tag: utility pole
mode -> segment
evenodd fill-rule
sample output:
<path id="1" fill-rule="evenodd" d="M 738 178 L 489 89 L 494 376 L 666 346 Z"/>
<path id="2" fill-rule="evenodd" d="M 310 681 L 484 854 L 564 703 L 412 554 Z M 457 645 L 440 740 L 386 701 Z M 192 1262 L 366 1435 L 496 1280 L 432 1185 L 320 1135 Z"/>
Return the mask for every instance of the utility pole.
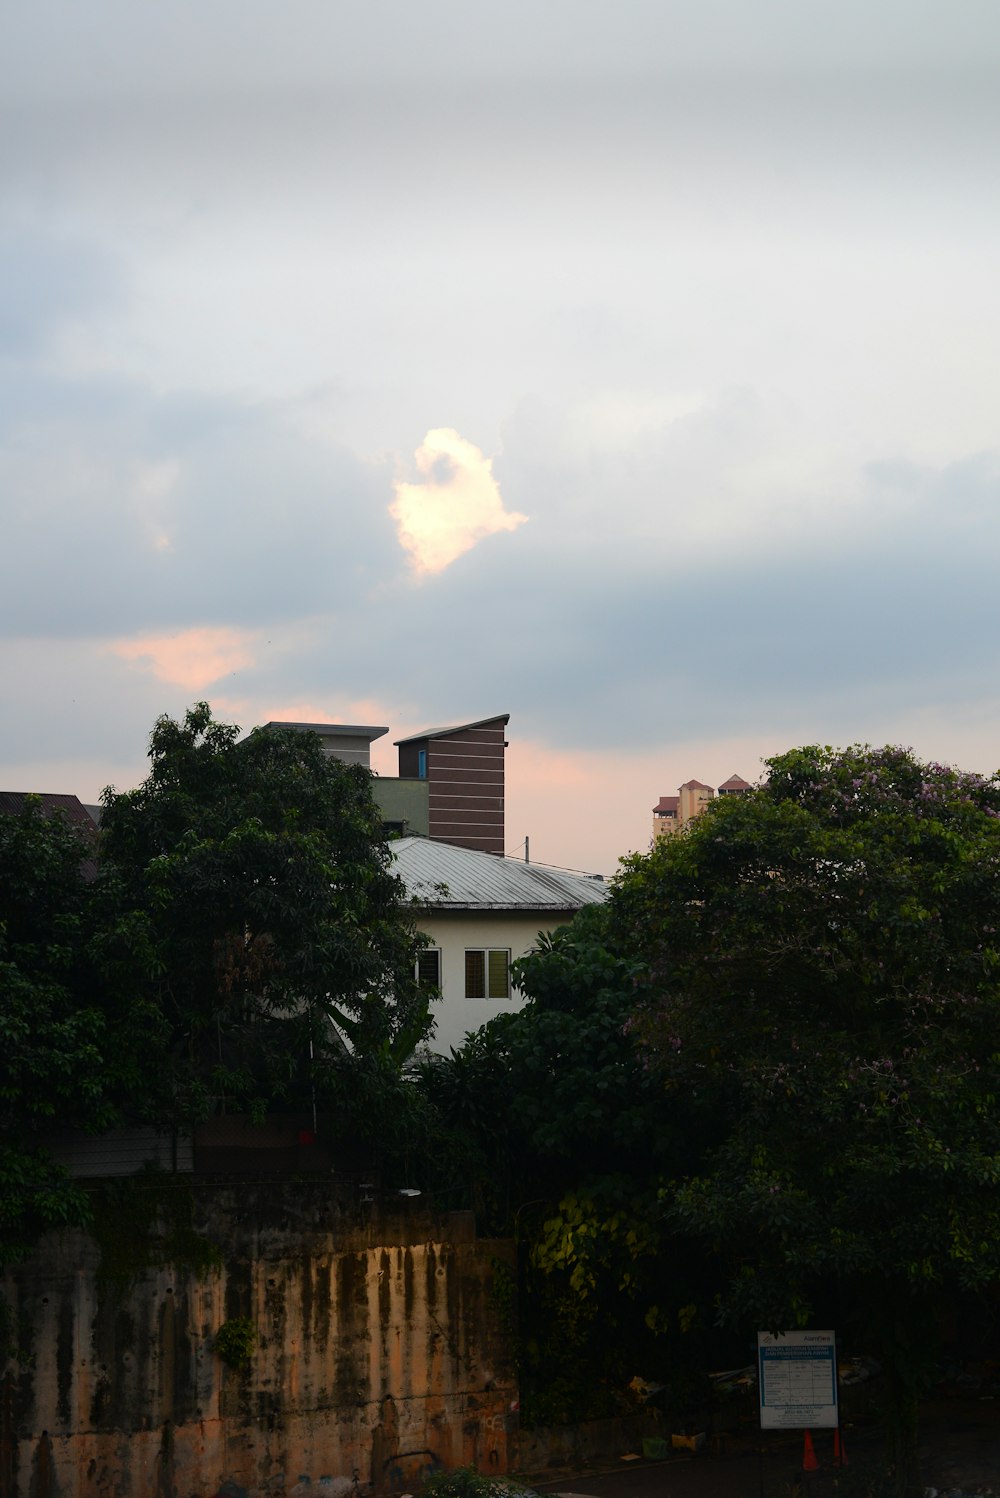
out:
<path id="1" fill-rule="evenodd" d="M 529 851 L 529 839 L 526 835 L 525 842 L 525 851 L 524 860 L 527 865 L 530 862 Z"/>

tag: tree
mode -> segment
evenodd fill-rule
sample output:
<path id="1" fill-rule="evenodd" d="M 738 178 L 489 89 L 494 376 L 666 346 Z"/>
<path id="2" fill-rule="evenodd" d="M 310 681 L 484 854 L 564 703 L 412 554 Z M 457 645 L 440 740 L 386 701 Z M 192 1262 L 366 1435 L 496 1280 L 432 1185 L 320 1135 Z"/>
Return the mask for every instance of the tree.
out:
<path id="1" fill-rule="evenodd" d="M 687 833 L 627 862 L 612 903 L 613 942 L 641 958 L 645 969 L 637 1008 L 646 1044 L 668 1096 L 689 1097 L 717 1117 L 721 1134 L 703 1167 L 691 1170 L 666 1199 L 671 1222 L 702 1237 L 729 1260 L 725 1309 L 746 1328 L 802 1325 L 824 1295 L 835 1294 L 852 1330 L 884 1363 L 891 1395 L 890 1452 L 899 1491 L 915 1485 L 916 1399 L 938 1307 L 957 1292 L 996 1289 L 1000 1266 L 1000 782 L 921 762 L 905 749 L 805 749 L 771 759 L 767 784 L 750 795 L 720 800 Z"/>
<path id="2" fill-rule="evenodd" d="M 684 1362 L 690 1337 L 680 1349 L 678 1314 L 704 1288 L 697 1264 L 676 1241 L 667 1246 L 658 1191 L 680 1166 L 680 1107 L 667 1098 L 630 1024 L 640 966 L 635 958 L 611 951 L 606 907 L 590 905 L 553 934 L 540 934 L 535 949 L 515 966 L 516 982 L 528 1000 L 523 1008 L 486 1024 L 449 1058 L 435 1058 L 422 1067 L 421 1082 L 440 1121 L 445 1141 L 434 1157 L 451 1198 L 474 1203 L 478 1218 L 498 1233 L 513 1233 L 520 1246 L 521 1400 L 525 1422 L 553 1423 L 615 1413 L 630 1377 Z"/>
<path id="3" fill-rule="evenodd" d="M 204 702 L 189 710 L 183 723 L 161 717 L 151 733 L 149 777 L 136 791 L 105 794 L 98 893 L 103 901 L 106 965 L 141 956 L 140 992 L 162 1018 L 164 1042 L 145 1111 L 165 1122 L 191 1121 L 218 1103 L 260 1112 L 277 1103 L 302 1102 L 343 1083 L 345 1058 L 393 1057 L 404 1037 L 408 1046 L 429 1027 L 426 999 L 415 982 L 416 931 L 403 903 L 403 885 L 393 874 L 366 770 L 326 757 L 317 736 L 294 730 L 261 729 L 240 740 L 237 727 L 216 723 Z"/>
<path id="4" fill-rule="evenodd" d="M 79 1127 L 107 1125 L 115 1116 L 107 1084 L 109 1025 L 96 993 L 86 949 L 88 889 L 80 865 L 92 851 L 62 816 L 45 817 L 37 800 L 29 799 L 20 813 L 0 816 L 0 1263 L 22 1256 L 45 1229 L 87 1219 L 87 1199 L 55 1163 L 46 1145 L 46 1134 L 55 1121 Z"/>

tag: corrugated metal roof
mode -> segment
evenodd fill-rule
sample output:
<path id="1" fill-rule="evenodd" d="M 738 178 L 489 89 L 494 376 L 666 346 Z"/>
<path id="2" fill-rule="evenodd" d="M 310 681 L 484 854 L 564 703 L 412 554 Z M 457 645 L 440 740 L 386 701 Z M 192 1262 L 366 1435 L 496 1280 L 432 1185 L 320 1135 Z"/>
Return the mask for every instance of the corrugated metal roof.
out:
<path id="1" fill-rule="evenodd" d="M 467 723 L 429 729 L 393 742 L 397 746 L 404 745 L 433 738 L 449 736 L 456 733 L 491 725 L 495 723 L 501 723 L 505 726 L 509 721 L 510 713 L 492 715 L 488 718 Z"/>
<path id="2" fill-rule="evenodd" d="M 578 874 L 416 837 L 406 837 L 391 843 L 396 871 L 404 881 L 408 897 L 421 907 L 445 910 L 485 910 L 568 911 L 605 900 L 609 887 L 600 877 Z"/>

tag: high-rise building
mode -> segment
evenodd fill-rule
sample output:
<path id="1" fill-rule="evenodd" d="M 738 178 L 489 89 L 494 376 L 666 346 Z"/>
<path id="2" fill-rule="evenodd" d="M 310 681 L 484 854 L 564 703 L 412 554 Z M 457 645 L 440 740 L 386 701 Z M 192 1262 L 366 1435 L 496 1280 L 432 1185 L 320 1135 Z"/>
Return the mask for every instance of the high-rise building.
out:
<path id="1" fill-rule="evenodd" d="M 680 786 L 676 796 L 661 796 L 653 811 L 653 842 L 676 834 L 702 813 L 715 797 L 716 789 L 693 778 Z M 735 773 L 718 788 L 718 795 L 723 796 L 744 794 L 752 789 L 751 785 Z"/>

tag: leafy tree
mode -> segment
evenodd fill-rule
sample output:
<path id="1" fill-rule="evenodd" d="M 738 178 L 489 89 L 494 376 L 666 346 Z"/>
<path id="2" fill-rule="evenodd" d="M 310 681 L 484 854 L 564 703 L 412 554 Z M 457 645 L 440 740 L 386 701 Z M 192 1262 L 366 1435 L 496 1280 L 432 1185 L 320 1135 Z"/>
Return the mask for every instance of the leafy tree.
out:
<path id="1" fill-rule="evenodd" d="M 637 960 L 611 951 L 606 907 L 590 906 L 554 934 L 540 934 L 535 949 L 516 965 L 516 982 L 529 999 L 524 1008 L 485 1025 L 448 1059 L 436 1058 L 423 1069 L 422 1080 L 447 1140 L 435 1157 L 452 1201 L 461 1191 L 495 1232 L 513 1232 L 520 1244 L 521 1416 L 531 1424 L 615 1413 L 623 1387 L 634 1374 L 680 1356 L 675 1336 L 667 1353 L 656 1340 L 666 1330 L 677 1333 L 679 1310 L 705 1289 L 698 1265 L 679 1243 L 666 1244 L 658 1191 L 679 1166 L 679 1109 L 665 1094 L 629 1022 L 636 1002 Z"/>
<path id="2" fill-rule="evenodd" d="M 21 1256 L 46 1228 L 86 1220 L 87 1197 L 65 1177 L 46 1147 L 45 1135 L 55 1120 L 80 1127 L 104 1125 L 114 1117 L 107 1090 L 108 1025 L 89 979 L 86 939 L 87 886 L 80 865 L 93 851 L 61 816 L 45 817 L 37 800 L 29 799 L 21 813 L 0 816 L 0 1263 Z"/>
<path id="3" fill-rule="evenodd" d="M 256 730 L 241 740 L 237 727 L 216 723 L 203 702 L 188 711 L 183 724 L 161 717 L 151 735 L 149 777 L 136 791 L 105 794 L 99 895 L 103 903 L 106 965 L 141 963 L 140 993 L 162 1018 L 165 1038 L 145 1111 L 165 1121 L 185 1121 L 205 1113 L 216 1101 L 261 1112 L 276 1102 L 321 1097 L 345 1083 L 347 1058 L 397 1058 L 429 1028 L 427 1004 L 413 977 L 418 937 L 403 905 L 403 887 L 391 870 L 367 771 L 326 757 L 317 736 L 295 730 Z"/>
<path id="4" fill-rule="evenodd" d="M 684 834 L 629 862 L 616 889 L 611 916 L 614 943 L 642 959 L 641 1024 L 651 1059 L 669 1097 L 686 1097 L 718 1119 L 722 1134 L 702 1167 L 694 1165 L 666 1201 L 673 1224 L 700 1235 L 729 1259 L 726 1311 L 742 1325 L 774 1328 L 805 1323 L 825 1294 L 835 1293 L 850 1331 L 881 1358 L 889 1379 L 891 1455 L 898 1490 L 916 1485 L 916 1400 L 938 1308 L 957 1292 L 996 1289 L 1000 1265 L 1000 782 L 921 762 L 905 749 L 805 749 L 773 758 L 762 790 L 718 802 Z"/>

